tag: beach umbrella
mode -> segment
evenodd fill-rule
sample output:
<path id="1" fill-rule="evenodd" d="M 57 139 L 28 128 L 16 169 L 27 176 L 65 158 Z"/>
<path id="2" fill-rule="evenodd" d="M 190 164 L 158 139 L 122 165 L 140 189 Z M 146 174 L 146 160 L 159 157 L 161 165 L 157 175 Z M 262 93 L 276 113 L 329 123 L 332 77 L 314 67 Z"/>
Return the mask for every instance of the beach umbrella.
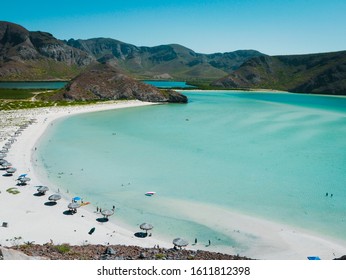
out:
<path id="1" fill-rule="evenodd" d="M 147 223 L 143 223 L 140 225 L 140 229 L 145 230 L 147 234 L 148 229 L 149 230 L 153 229 L 153 226 L 151 224 Z"/>
<path id="2" fill-rule="evenodd" d="M 61 199 L 61 195 L 59 194 L 53 194 L 49 196 L 48 199 L 48 200 L 56 202 L 56 201 Z"/>
<path id="3" fill-rule="evenodd" d="M 0 154 L 0 158 L 1 160 L 5 158 L 7 156 L 4 154 Z"/>
<path id="4" fill-rule="evenodd" d="M 180 248 L 188 245 L 189 244 L 188 241 L 184 240 L 186 239 L 179 238 L 175 238 L 173 241 L 173 244 L 178 247 Z"/>
<path id="5" fill-rule="evenodd" d="M 22 178 L 18 178 L 17 181 L 19 181 L 19 184 L 24 185 L 26 185 L 28 181 L 29 182 L 31 179 L 28 177 L 20 177 Z"/>
<path id="6" fill-rule="evenodd" d="M 1 165 L 6 162 L 8 162 L 6 160 L 0 157 L 0 165 Z"/>
<path id="7" fill-rule="evenodd" d="M 102 210 L 101 214 L 106 218 L 108 219 L 108 217 L 114 214 L 114 211 L 113 210 L 105 209 L 106 210 Z"/>
<path id="8" fill-rule="evenodd" d="M 23 178 L 27 176 L 27 174 L 22 174 L 17 178 L 20 179 L 18 178 Z"/>
<path id="9" fill-rule="evenodd" d="M 77 207 L 78 209 L 81 205 L 77 203 L 73 202 L 72 202 L 68 204 L 68 208 L 72 211 L 77 212 Z"/>
<path id="10" fill-rule="evenodd" d="M 11 174 L 15 173 L 17 169 L 15 168 L 10 168 L 5 171 L 10 174 Z"/>
<path id="11" fill-rule="evenodd" d="M 50 189 L 46 186 L 38 186 L 37 189 L 38 192 L 42 194 L 44 194 Z"/>
<path id="12" fill-rule="evenodd" d="M 5 168 L 9 168 L 8 167 L 12 166 L 12 164 L 6 161 L 6 162 L 1 165 Z"/>
<path id="13" fill-rule="evenodd" d="M 22 182 L 27 182 L 31 180 L 29 177 L 21 177 L 16 180 L 18 180 Z"/>

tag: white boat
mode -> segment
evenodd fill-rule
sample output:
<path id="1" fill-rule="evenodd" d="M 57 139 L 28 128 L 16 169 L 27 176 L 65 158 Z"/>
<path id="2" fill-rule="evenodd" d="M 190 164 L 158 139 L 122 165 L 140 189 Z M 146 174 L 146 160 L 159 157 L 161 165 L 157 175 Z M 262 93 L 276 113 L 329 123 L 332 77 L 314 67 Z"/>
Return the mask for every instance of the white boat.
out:
<path id="1" fill-rule="evenodd" d="M 146 192 L 145 195 L 147 196 L 151 196 L 157 193 L 153 191 L 148 191 L 150 192 Z"/>

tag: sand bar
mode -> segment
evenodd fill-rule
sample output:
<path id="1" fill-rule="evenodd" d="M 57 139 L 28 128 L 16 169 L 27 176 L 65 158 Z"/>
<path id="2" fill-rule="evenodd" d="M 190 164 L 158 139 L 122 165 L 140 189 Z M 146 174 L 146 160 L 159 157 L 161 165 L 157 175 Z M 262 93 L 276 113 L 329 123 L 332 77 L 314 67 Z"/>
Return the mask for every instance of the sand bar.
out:
<path id="1" fill-rule="evenodd" d="M 35 151 L 36 143 L 47 127 L 56 119 L 82 113 L 154 104 L 137 101 L 125 101 L 123 102 L 110 102 L 94 105 L 44 108 L 0 112 L 1 122 L 0 147 L 2 147 L 21 125 L 32 119 L 36 120 L 16 137 L 16 141 L 12 144 L 6 158 L 17 170 L 13 176 L 3 176 L 7 170 L 0 170 L 0 245 L 9 246 L 30 242 L 37 244 L 52 243 L 57 244 L 68 243 L 73 245 L 94 244 L 115 244 L 136 245 L 144 247 L 153 247 L 157 244 L 161 247 L 172 248 L 172 242 L 156 234 L 154 229 L 152 237 L 142 238 L 135 237 L 134 233 L 141 230 L 135 225 L 131 227 L 119 223 L 116 218 L 116 214 L 110 218 L 109 222 L 100 222 L 96 220 L 103 216 L 91 205 L 79 208 L 77 213 L 73 215 L 66 214 L 68 204 L 71 198 L 64 190 L 60 190 L 63 197 L 56 205 L 48 205 L 48 196 L 56 192 L 57 188 L 44 181 L 32 160 L 32 155 Z M 237 248 L 210 246 L 206 247 L 204 244 L 190 245 L 188 249 L 197 249 L 217 251 L 233 254 L 239 253 L 248 257 L 262 259 L 304 259 L 311 255 L 317 255 L 324 259 L 331 259 L 346 254 L 346 242 L 319 236 L 302 230 L 248 216 L 210 205 L 165 199 L 161 201 L 168 207 L 172 202 L 172 207 L 178 204 L 182 216 L 209 227 L 225 232 L 235 240 L 246 245 L 240 252 Z M 20 174 L 25 174 L 32 179 L 26 186 L 17 186 L 17 179 Z M 50 188 L 46 195 L 38 196 L 35 186 L 46 185 Z M 17 188 L 18 194 L 8 192 L 8 188 Z M 88 234 L 91 228 L 95 228 L 94 233 Z M 195 237 L 189 237 L 191 244 Z M 7 227 L 1 226 L 5 222 Z"/>

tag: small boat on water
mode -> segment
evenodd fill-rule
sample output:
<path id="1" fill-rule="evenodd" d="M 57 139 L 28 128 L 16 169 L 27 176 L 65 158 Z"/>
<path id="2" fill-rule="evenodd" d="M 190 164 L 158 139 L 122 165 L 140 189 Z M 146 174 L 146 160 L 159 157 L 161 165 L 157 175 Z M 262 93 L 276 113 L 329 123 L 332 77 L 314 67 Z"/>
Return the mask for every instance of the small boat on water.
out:
<path id="1" fill-rule="evenodd" d="M 154 196 L 152 195 L 156 194 L 156 192 L 150 191 L 148 192 L 146 192 L 145 195 L 148 196 Z"/>

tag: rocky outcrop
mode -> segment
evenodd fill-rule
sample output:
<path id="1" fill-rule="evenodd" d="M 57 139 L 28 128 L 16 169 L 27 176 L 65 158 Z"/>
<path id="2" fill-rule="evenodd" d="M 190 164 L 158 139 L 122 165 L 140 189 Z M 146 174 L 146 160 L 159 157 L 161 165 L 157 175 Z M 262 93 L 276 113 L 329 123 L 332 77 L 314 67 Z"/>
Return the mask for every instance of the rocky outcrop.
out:
<path id="1" fill-rule="evenodd" d="M 249 258 L 236 255 L 231 255 L 214 252 L 211 252 L 199 250 L 195 251 L 186 249 L 182 250 L 171 248 L 144 248 L 136 246 L 114 245 L 105 246 L 103 245 L 94 245 L 74 246 L 67 244 L 55 245 L 51 244 L 37 245 L 33 244 L 28 246 L 19 246 L 12 248 L 19 252 L 23 252 L 29 258 L 56 260 L 249 260 Z M 63 246 L 64 250 L 60 250 Z"/>
<path id="2" fill-rule="evenodd" d="M 157 102 L 186 103 L 187 97 L 172 90 L 162 90 L 147 84 L 145 84 L 126 75 L 116 67 L 108 64 L 103 64 L 97 63 L 89 68 L 69 82 L 63 90 L 51 97 L 51 99 L 58 100 L 108 100 L 131 99 L 137 99 L 142 101 Z"/>

